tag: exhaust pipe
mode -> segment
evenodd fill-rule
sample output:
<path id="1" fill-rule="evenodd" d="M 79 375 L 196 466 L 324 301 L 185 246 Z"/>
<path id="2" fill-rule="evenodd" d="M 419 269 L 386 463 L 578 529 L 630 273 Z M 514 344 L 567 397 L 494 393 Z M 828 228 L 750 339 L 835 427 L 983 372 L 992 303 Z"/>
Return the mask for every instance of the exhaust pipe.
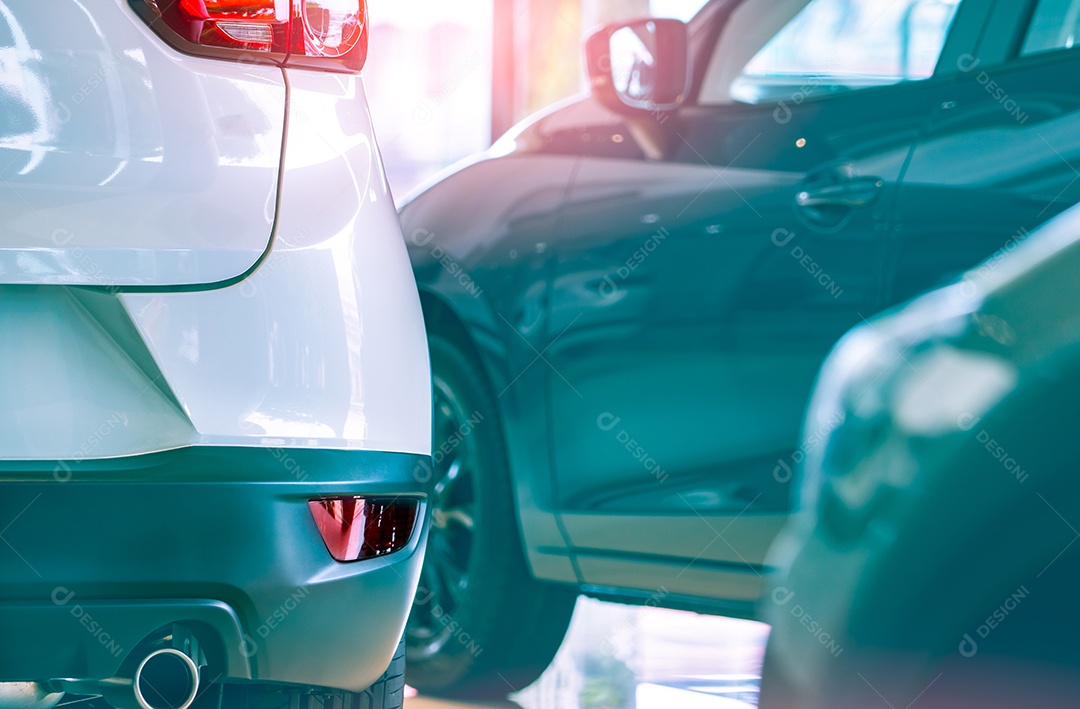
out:
<path id="1" fill-rule="evenodd" d="M 160 649 L 150 654 L 138 665 L 132 680 L 132 686 L 139 709 L 189 709 L 197 697 L 200 680 L 198 667 L 189 656 L 175 649 Z"/>
<path id="2" fill-rule="evenodd" d="M 168 648 L 154 651 L 145 656 L 137 666 L 131 677 L 116 677 L 99 681 L 60 680 L 50 683 L 50 689 L 81 695 L 99 695 L 118 709 L 189 709 L 197 698 L 200 682 L 199 668 L 188 655 L 176 649 Z"/>

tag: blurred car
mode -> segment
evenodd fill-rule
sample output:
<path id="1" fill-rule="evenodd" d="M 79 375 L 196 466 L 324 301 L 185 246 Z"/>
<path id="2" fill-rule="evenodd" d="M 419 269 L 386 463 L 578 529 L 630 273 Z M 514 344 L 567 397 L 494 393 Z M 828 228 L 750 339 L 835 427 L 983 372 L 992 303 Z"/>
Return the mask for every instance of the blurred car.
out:
<path id="1" fill-rule="evenodd" d="M 57 704 L 184 709 L 201 697 L 215 706 L 256 707 L 315 701 L 338 706 L 401 707 L 404 688 L 402 635 L 422 565 L 428 487 L 414 473 L 430 459 L 430 372 L 421 309 L 399 223 L 380 165 L 359 74 L 367 50 L 363 2 L 232 0 L 168 3 L 147 0 L 4 0 L 0 10 L 0 538 L 0 706 L 46 708 Z"/>
<path id="2" fill-rule="evenodd" d="M 605 28 L 586 42 L 592 92 L 533 118 L 404 205 L 402 217 L 427 321 L 435 383 L 434 522 L 421 590 L 407 630 L 410 683 L 430 693 L 501 694 L 534 680 L 560 644 L 576 594 L 756 618 L 768 548 L 790 513 L 792 472 L 838 421 L 799 436 L 807 399 L 820 364 L 841 336 L 864 319 L 954 278 L 999 250 L 1013 248 L 1026 234 L 1080 200 L 1080 84 L 1065 79 L 1080 70 L 1080 52 L 1072 48 L 1080 2 L 977 0 L 714 0 L 689 24 L 653 18 Z"/>
<path id="3" fill-rule="evenodd" d="M 772 625 L 760 706 L 767 709 L 855 708 L 881 705 L 932 707 L 1074 707 L 1080 688 L 1079 622 L 1074 599 L 1080 578 L 1080 489 L 1073 442 L 1080 411 L 1080 216 L 1079 207 L 1058 218 L 1002 260 L 991 260 L 955 285 L 923 297 L 894 315 L 868 323 L 845 338 L 823 369 L 806 424 L 810 431 L 823 420 L 844 419 L 806 461 L 801 510 L 778 542 L 773 562 L 782 569 L 762 604 Z"/>

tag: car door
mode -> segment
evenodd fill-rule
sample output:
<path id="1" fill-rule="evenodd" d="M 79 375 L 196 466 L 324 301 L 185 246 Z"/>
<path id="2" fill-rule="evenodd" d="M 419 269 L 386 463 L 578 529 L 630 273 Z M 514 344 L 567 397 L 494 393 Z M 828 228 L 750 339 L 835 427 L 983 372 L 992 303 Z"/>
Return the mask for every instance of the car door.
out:
<path id="1" fill-rule="evenodd" d="M 559 244 L 552 258 L 549 397 L 555 483 L 562 524 L 583 581 L 593 586 L 634 588 L 721 599 L 732 614 L 756 601 L 765 552 L 788 511 L 791 470 L 823 432 L 799 433 L 807 396 L 820 363 L 842 333 L 880 309 L 891 208 L 906 161 L 934 106 L 932 75 L 960 1 L 874 0 L 855 4 L 837 0 L 748 1 L 730 14 L 708 66 L 703 67 L 698 101 L 645 130 L 628 128 L 595 139 L 605 152 L 583 157 L 564 212 Z M 610 143 L 640 147 L 612 155 Z"/>
<path id="2" fill-rule="evenodd" d="M 938 114 L 930 131 L 919 143 L 905 178 L 898 206 L 898 222 L 892 245 L 890 301 L 901 302 L 927 289 L 947 283 L 987 258 L 991 269 L 1025 237 L 1030 232 L 1080 200 L 1080 49 L 1072 46 L 1080 30 L 1080 0 L 998 0 L 977 51 L 959 56 L 955 69 L 957 80 L 940 88 Z M 963 286 L 977 296 L 970 281 Z"/>

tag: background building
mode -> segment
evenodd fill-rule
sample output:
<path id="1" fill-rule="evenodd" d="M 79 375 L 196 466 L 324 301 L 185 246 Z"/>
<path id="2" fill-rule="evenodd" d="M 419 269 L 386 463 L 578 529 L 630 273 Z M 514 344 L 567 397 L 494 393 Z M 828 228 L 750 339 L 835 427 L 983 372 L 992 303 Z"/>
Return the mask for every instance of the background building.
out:
<path id="1" fill-rule="evenodd" d="M 372 23 L 371 60 L 365 70 L 365 81 L 391 183 L 399 200 L 429 178 L 455 162 L 488 147 L 496 137 L 529 114 L 583 90 L 582 38 L 594 27 L 616 20 L 652 14 L 689 20 L 705 0 L 459 0 L 451 4 L 441 0 L 369 0 Z"/>

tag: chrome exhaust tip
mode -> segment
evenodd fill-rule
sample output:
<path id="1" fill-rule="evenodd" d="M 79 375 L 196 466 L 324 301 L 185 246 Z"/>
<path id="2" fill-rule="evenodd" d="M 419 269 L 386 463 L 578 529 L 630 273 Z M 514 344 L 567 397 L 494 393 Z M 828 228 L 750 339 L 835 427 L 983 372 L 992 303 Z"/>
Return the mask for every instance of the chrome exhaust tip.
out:
<path id="1" fill-rule="evenodd" d="M 146 656 L 137 667 L 132 678 L 132 687 L 137 705 L 141 709 L 189 709 L 197 697 L 200 681 L 199 670 L 195 663 L 189 656 L 178 650 L 169 648 L 155 651 Z"/>
<path id="2" fill-rule="evenodd" d="M 59 679 L 46 684 L 49 690 L 84 696 L 100 696 L 117 709 L 190 709 L 197 697 L 200 683 L 199 668 L 191 657 L 177 649 L 167 648 L 150 652 L 136 666 L 134 672 L 103 680 Z M 5 709 L 1 703 L 0 709 Z"/>

